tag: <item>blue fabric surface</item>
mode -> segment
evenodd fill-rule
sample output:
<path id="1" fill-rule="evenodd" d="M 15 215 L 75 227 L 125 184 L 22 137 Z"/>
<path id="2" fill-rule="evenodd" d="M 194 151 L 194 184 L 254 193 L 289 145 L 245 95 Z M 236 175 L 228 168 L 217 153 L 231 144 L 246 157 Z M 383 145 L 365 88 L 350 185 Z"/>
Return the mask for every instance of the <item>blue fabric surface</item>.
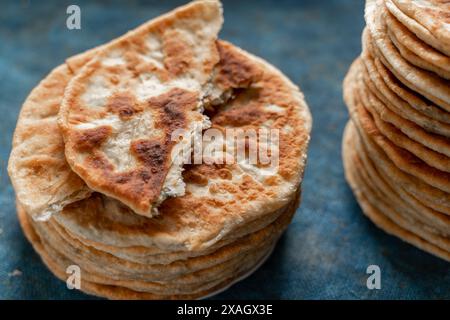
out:
<path id="1" fill-rule="evenodd" d="M 311 299 L 417 299 L 450 298 L 450 265 L 382 232 L 363 216 L 344 178 L 340 152 L 342 132 L 349 115 L 342 101 L 341 82 L 350 64 L 360 51 L 360 36 L 364 25 L 362 0 L 268 1 L 224 1 L 225 24 L 220 36 L 267 60 L 277 66 L 302 88 L 313 115 L 314 125 L 303 189 L 303 201 L 292 224 L 265 265 L 249 278 L 216 297 L 220 299 L 236 298 Z M 22 235 L 15 213 L 14 195 L 6 170 L 13 132 L 20 107 L 30 90 L 54 67 L 62 63 L 66 57 L 103 43 L 122 34 L 131 28 L 176 6 L 183 1 L 2 1 L 0 13 L 0 113 L 1 117 L 0 154 L 0 299 L 83 299 L 91 297 L 68 289 L 47 270 Z M 65 23 L 67 6 L 75 2 L 82 8 L 82 30 L 68 30 Z M 366 286 L 366 267 L 372 264 L 379 265 L 382 273 L 382 290 L 368 290 Z M 21 271 L 21 275 L 12 275 L 16 269 Z"/>

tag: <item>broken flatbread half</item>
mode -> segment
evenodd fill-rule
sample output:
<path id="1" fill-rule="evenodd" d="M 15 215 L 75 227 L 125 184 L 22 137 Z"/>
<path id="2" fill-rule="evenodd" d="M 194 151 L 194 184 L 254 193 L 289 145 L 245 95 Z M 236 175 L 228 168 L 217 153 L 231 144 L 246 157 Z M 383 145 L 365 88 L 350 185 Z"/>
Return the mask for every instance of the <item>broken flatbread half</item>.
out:
<path id="1" fill-rule="evenodd" d="M 105 47 L 73 78 L 66 89 L 59 115 L 59 122 L 65 143 L 65 156 L 72 170 L 78 174 L 91 189 L 121 201 L 138 214 L 151 217 L 157 214 L 157 206 L 168 197 L 184 195 L 185 185 L 181 176 L 183 163 L 190 157 L 194 136 L 210 126 L 208 118 L 202 114 L 205 104 L 211 101 L 211 83 L 214 67 L 219 62 L 219 54 L 216 45 L 217 36 L 223 22 L 221 5 L 219 1 L 205 0 L 190 3 L 156 19 Z"/>

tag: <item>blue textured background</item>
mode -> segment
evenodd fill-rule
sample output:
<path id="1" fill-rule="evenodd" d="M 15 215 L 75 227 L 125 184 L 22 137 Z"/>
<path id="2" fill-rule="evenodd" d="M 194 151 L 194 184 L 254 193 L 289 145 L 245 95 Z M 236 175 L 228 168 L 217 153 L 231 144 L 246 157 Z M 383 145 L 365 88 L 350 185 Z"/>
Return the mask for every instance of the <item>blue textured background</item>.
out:
<path id="1" fill-rule="evenodd" d="M 360 53 L 360 36 L 363 26 L 363 0 L 261 1 L 224 1 L 225 23 L 221 37 L 267 60 L 277 66 L 303 89 L 314 118 L 314 126 L 309 153 L 309 160 L 303 187 L 303 202 L 292 224 L 267 263 L 251 277 L 221 294 L 216 298 L 331 299 L 413 299 L 450 298 L 450 265 L 379 231 L 363 216 L 344 179 L 340 153 L 341 135 L 348 116 L 341 97 L 341 82 L 350 63 Z M 64 58 L 103 43 L 122 34 L 133 27 L 174 7 L 183 1 L 70 1 L 2 1 L 0 12 L 0 111 L 1 118 L 0 153 L 1 168 L 0 185 L 0 299 L 77 299 L 89 297 L 81 293 L 67 290 L 64 285 L 48 272 L 21 233 L 14 211 L 14 195 L 6 171 L 12 134 L 20 107 L 30 90 L 54 67 L 64 62 Z M 82 13 L 82 30 L 67 31 L 65 24 L 67 6 L 74 3 L 80 5 Z M 380 265 L 382 272 L 382 289 L 370 291 L 366 287 L 366 267 L 371 264 Z M 23 274 L 16 276 L 10 274 L 17 268 Z"/>

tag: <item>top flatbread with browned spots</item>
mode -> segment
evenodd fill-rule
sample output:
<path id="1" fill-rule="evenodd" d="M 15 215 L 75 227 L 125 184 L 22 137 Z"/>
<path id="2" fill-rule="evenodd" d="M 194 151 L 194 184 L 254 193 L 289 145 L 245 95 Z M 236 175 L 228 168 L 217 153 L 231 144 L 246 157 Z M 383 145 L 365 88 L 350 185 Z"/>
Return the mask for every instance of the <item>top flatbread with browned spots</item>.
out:
<path id="1" fill-rule="evenodd" d="M 125 248 L 143 247 L 154 253 L 202 252 L 234 237 L 252 232 L 270 222 L 280 214 L 279 210 L 289 203 L 298 194 L 305 166 L 312 120 L 309 110 L 299 89 L 278 70 L 264 61 L 226 42 L 218 41 L 221 60 L 215 70 L 214 85 L 223 89 L 240 87 L 227 102 L 215 108 L 211 115 L 212 129 L 222 132 L 228 129 L 244 130 L 268 128 L 279 130 L 279 159 L 277 167 L 239 161 L 232 148 L 225 151 L 236 161 L 232 163 L 187 165 L 183 175 L 186 186 L 185 196 L 169 198 L 162 203 L 159 209 L 161 213 L 158 217 L 149 218 L 137 215 L 118 201 L 95 193 L 91 197 L 68 206 L 59 214 L 54 216 L 53 221 L 77 239 L 94 247 Z M 204 142 L 204 150 L 212 143 L 222 145 L 220 141 Z"/>
<path id="2" fill-rule="evenodd" d="M 222 23 L 222 12 L 220 2 L 211 0 L 194 2 L 160 17 L 106 47 L 70 82 L 66 90 L 60 112 L 60 123 L 65 143 L 65 155 L 70 166 L 85 182 L 92 189 L 119 200 L 139 214 L 150 216 L 155 215 L 155 209 L 166 197 L 184 195 L 184 184 L 181 178 L 183 157 L 190 154 L 193 135 L 208 127 L 210 122 L 202 113 L 204 102 L 208 98 L 213 69 L 220 59 L 215 42 Z M 172 137 L 179 129 L 184 131 L 186 139 L 174 141 Z"/>

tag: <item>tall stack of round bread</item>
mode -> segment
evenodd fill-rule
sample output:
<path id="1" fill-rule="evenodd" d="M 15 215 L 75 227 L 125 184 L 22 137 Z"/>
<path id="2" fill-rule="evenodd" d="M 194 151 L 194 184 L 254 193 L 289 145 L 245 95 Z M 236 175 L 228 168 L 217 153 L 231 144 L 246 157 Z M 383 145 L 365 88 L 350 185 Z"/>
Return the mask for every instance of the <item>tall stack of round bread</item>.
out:
<path id="1" fill-rule="evenodd" d="M 282 73 L 261 59 L 217 38 L 222 22 L 222 8 L 219 1 L 202 0 L 193 2 L 146 23 L 112 42 L 69 59 L 50 73 L 30 94 L 22 108 L 17 125 L 8 169 L 16 194 L 19 220 L 26 236 L 49 269 L 60 279 L 67 280 L 67 267 L 75 265 L 81 269 L 81 291 L 113 299 L 187 299 L 204 297 L 223 290 L 256 269 L 272 251 L 277 241 L 290 222 L 298 206 L 311 124 L 311 116 L 302 94 Z M 239 160 L 185 165 L 179 162 L 182 152 L 188 150 L 189 156 L 194 147 L 191 141 L 199 125 L 202 130 L 211 127 L 220 132 L 230 129 L 276 129 L 279 134 L 278 166 L 268 166 Z M 189 132 L 188 139 L 174 142 L 169 139 L 178 128 Z M 224 156 L 234 158 L 232 147 Z"/>
<path id="2" fill-rule="evenodd" d="M 367 0 L 365 11 L 366 26 L 362 37 L 363 51 L 352 65 L 344 81 L 344 99 L 348 107 L 351 119 L 347 125 L 343 139 L 343 158 L 346 177 L 364 213 L 381 229 L 445 260 L 450 260 L 450 39 L 450 2 L 437 0 Z"/>

